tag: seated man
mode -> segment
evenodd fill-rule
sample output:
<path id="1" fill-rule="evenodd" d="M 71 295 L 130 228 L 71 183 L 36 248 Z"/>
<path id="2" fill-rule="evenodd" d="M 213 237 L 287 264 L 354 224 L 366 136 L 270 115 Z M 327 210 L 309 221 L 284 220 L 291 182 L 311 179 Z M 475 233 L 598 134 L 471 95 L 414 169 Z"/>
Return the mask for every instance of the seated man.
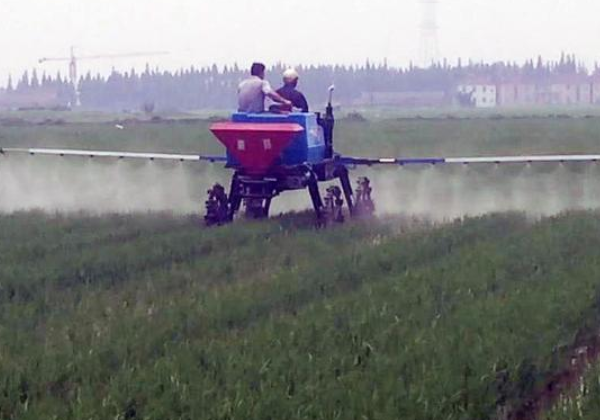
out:
<path id="1" fill-rule="evenodd" d="M 283 74 L 283 79 L 284 85 L 276 91 L 280 96 L 290 101 L 291 101 L 293 107 L 301 110 L 301 112 L 309 112 L 309 107 L 307 101 L 305 97 L 301 92 L 296 89 L 298 82 L 299 76 L 297 72 L 293 69 L 287 69 Z"/>
<path id="2" fill-rule="evenodd" d="M 291 102 L 283 98 L 272 89 L 268 81 L 264 80 L 265 72 L 265 65 L 261 63 L 253 63 L 251 70 L 251 77 L 241 82 L 238 88 L 238 111 L 249 113 L 260 113 L 264 112 L 264 105 L 265 97 L 268 97 L 274 101 L 288 107 L 292 106 Z"/>

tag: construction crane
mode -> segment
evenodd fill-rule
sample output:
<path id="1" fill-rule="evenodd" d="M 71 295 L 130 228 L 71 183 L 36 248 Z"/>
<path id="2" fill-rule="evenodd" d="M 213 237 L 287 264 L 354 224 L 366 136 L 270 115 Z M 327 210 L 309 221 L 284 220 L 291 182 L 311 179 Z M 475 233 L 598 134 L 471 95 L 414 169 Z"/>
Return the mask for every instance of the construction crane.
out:
<path id="1" fill-rule="evenodd" d="M 37 63 L 42 64 L 48 62 L 69 61 L 69 80 L 74 90 L 76 97 L 76 106 L 80 106 L 80 94 L 78 86 L 78 76 L 77 65 L 78 61 L 85 60 L 108 59 L 112 59 L 136 57 L 142 57 L 162 55 L 170 54 L 165 51 L 139 52 L 116 54 L 93 55 L 85 56 L 76 56 L 74 47 L 71 48 L 69 57 L 44 57 L 39 59 Z"/>

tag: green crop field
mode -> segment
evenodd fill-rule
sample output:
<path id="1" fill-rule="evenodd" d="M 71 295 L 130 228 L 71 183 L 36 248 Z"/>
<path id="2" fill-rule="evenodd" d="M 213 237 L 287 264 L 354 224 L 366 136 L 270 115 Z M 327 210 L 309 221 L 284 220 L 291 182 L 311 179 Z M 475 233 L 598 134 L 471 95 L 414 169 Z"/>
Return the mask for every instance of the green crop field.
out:
<path id="1" fill-rule="evenodd" d="M 166 165 L 158 173 L 138 166 L 114 168 L 115 162 L 90 162 L 5 155 L 0 162 L 0 419 L 209 419 L 504 420 L 524 418 L 551 420 L 596 418 L 598 372 L 592 367 L 554 399 L 547 389 L 560 372 L 569 372 L 574 350 L 597 343 L 600 294 L 600 214 L 589 208 L 540 218 L 516 211 L 453 219 L 464 211 L 425 170 L 402 174 L 414 181 L 422 176 L 432 199 L 418 208 L 391 192 L 399 182 L 387 171 L 369 172 L 381 186 L 379 201 L 400 202 L 399 213 L 317 231 L 308 212 L 287 213 L 260 223 L 242 221 L 217 229 L 204 229 L 193 203 L 180 203 L 171 183 L 163 212 L 153 212 L 150 184 L 161 184 L 179 167 Z M 365 122 L 352 115 L 337 122 L 338 150 L 351 155 L 460 155 L 580 152 L 600 151 L 600 119 L 573 117 L 368 118 Z M 210 137 L 207 120 L 128 122 L 119 130 L 113 122 L 93 118 L 66 124 L 6 121 L 0 125 L 0 146 L 86 147 L 101 149 L 218 153 L 222 150 Z M 566 196 L 566 206 L 550 206 L 549 215 L 565 208 L 596 207 L 586 194 L 596 193 L 595 169 L 546 168 L 508 172 L 473 169 L 465 173 L 476 183 L 455 191 L 465 194 L 468 206 L 477 206 L 469 188 L 484 189 L 492 204 L 479 213 L 506 209 L 498 199 L 508 197 L 516 178 L 535 178 L 526 193 L 534 196 L 528 206 L 542 205 L 536 191 L 545 187 L 544 196 Z M 102 190 L 128 182 L 141 187 L 131 212 L 116 213 L 100 204 L 132 197 L 101 196 Z M 170 181 L 191 181 L 193 191 L 228 172 L 209 166 L 189 168 Z M 434 209 L 452 206 L 456 211 L 437 219 Z M 94 209 L 84 205 L 100 193 Z M 438 178 L 450 178 L 459 174 L 441 171 Z M 84 196 L 94 181 L 101 186 Z M 200 190 L 191 202 L 201 205 Z M 545 400 L 542 411 L 534 405 Z"/>
<path id="2" fill-rule="evenodd" d="M 600 140 L 600 112 L 596 109 L 584 112 L 538 111 L 513 111 L 502 114 L 478 112 L 442 114 L 424 113 L 424 117 L 392 111 L 367 111 L 365 120 L 356 120 L 354 112 L 343 113 L 336 126 L 336 147 L 340 153 L 351 154 L 413 156 L 435 155 L 494 154 L 582 152 L 597 151 L 597 145 Z M 208 130 L 210 120 L 197 118 L 195 114 L 177 116 L 148 122 L 128 115 L 68 114 L 51 114 L 44 116 L 25 113 L 7 116 L 0 114 L 0 144 L 5 147 L 24 146 L 89 147 L 106 149 L 158 151 L 217 153 L 222 150 Z M 215 112 L 214 120 L 226 118 L 226 114 Z M 116 123 L 124 125 L 123 131 L 114 127 Z"/>
<path id="3" fill-rule="evenodd" d="M 594 214 L 574 214 L 532 222 L 519 215 L 488 216 L 437 226 L 415 220 L 387 219 L 374 224 L 354 224 L 328 231 L 316 231 L 298 214 L 258 224 L 248 223 L 208 230 L 198 228 L 194 219 L 152 215 L 89 217 L 67 217 L 25 213 L 0 218 L 0 416 L 4 419 L 104 419 L 108 418 L 255 419 L 273 418 L 430 419 L 492 418 L 505 409 L 519 406 L 567 357 L 564 351 L 580 331 L 596 322 L 600 263 L 600 217 Z"/>

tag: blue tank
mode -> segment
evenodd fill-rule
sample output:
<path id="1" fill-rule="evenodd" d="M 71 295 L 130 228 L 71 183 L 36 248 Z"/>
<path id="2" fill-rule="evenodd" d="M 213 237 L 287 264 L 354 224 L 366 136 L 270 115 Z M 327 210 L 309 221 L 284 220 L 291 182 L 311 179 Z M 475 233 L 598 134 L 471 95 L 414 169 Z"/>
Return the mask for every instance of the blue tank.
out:
<path id="1" fill-rule="evenodd" d="M 249 123 L 296 123 L 303 127 L 304 131 L 295 137 L 290 145 L 284 150 L 281 161 L 277 164 L 288 165 L 296 165 L 306 163 L 319 163 L 325 158 L 325 143 L 322 129 L 317 122 L 316 114 L 312 113 L 298 113 L 280 114 L 262 113 L 258 114 L 238 113 L 232 114 L 232 122 Z M 237 166 L 235 159 L 228 153 L 228 166 Z"/>

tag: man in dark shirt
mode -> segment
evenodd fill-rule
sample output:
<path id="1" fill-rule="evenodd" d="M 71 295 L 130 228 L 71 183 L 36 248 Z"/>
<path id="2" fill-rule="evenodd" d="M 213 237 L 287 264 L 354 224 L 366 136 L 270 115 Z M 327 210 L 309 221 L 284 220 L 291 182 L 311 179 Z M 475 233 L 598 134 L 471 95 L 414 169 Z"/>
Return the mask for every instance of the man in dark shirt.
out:
<path id="1" fill-rule="evenodd" d="M 284 84 L 277 92 L 280 96 L 290 101 L 291 101 L 293 107 L 301 110 L 301 112 L 309 112 L 309 107 L 307 101 L 305 97 L 301 92 L 296 89 L 298 82 L 299 76 L 297 72 L 293 69 L 289 69 L 284 72 L 283 76 L 283 80 Z"/>

